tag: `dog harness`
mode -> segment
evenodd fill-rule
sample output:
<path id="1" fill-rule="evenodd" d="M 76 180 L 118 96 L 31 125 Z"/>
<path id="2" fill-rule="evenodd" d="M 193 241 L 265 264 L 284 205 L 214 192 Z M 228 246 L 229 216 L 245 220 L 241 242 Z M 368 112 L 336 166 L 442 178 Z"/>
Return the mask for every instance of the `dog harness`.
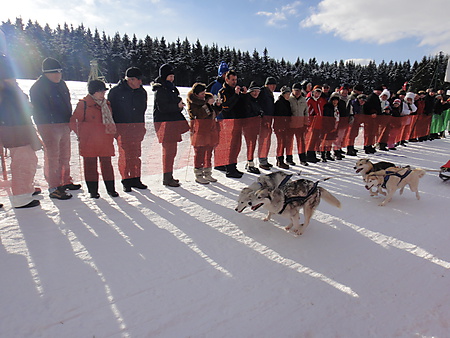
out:
<path id="1" fill-rule="evenodd" d="M 382 188 L 386 188 L 386 185 L 389 179 L 392 175 L 396 176 L 400 178 L 400 180 L 398 184 L 400 184 L 402 180 L 408 176 L 412 171 L 413 170 L 409 169 L 402 175 L 401 175 L 397 172 L 390 171 L 386 171 L 386 175 L 384 178 L 383 184 L 381 186 Z"/>
<path id="2" fill-rule="evenodd" d="M 293 175 L 291 174 L 289 175 L 288 175 L 282 180 L 278 186 L 278 188 L 280 188 L 284 186 L 290 179 Z"/>
<path id="3" fill-rule="evenodd" d="M 308 192 L 305 196 L 298 196 L 286 198 L 285 199 L 283 207 L 279 213 L 277 214 L 282 214 L 286 208 L 288 204 L 289 204 L 296 201 L 299 202 L 301 202 L 302 205 L 317 191 L 319 182 L 318 180 L 317 182 L 315 182 L 313 186 Z"/>

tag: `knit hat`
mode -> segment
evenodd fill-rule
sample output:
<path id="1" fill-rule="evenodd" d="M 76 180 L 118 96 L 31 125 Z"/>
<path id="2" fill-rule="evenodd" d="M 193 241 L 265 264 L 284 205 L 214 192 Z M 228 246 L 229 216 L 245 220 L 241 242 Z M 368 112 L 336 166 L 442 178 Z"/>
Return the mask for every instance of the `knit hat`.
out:
<path id="1" fill-rule="evenodd" d="M 174 74 L 174 72 L 172 66 L 169 64 L 165 64 L 161 66 L 159 70 L 159 76 L 163 79 L 161 80 L 166 80 L 168 76 Z"/>
<path id="2" fill-rule="evenodd" d="M 381 91 L 383 91 L 383 87 L 380 85 L 378 85 L 374 87 L 374 90 Z"/>
<path id="3" fill-rule="evenodd" d="M 393 104 L 401 104 L 401 100 L 399 99 L 395 99 L 393 102 Z"/>
<path id="4" fill-rule="evenodd" d="M 313 91 L 317 91 L 315 90 L 320 91 L 322 92 L 322 87 L 320 85 L 316 85 L 313 87 Z"/>
<path id="5" fill-rule="evenodd" d="M 88 90 L 89 94 L 93 95 L 94 94 L 97 92 L 105 91 L 107 90 L 106 86 L 104 82 L 100 80 L 90 80 L 88 84 Z"/>
<path id="6" fill-rule="evenodd" d="M 53 58 L 49 57 L 48 57 L 42 61 L 42 72 L 45 73 L 61 73 L 62 71 L 62 67 L 59 61 Z"/>
<path id="7" fill-rule="evenodd" d="M 15 78 L 13 70 L 8 58 L 5 55 L 1 54 L 0 55 L 0 80 L 9 79 L 13 79 Z"/>
<path id="8" fill-rule="evenodd" d="M 283 95 L 287 93 L 291 93 L 291 88 L 288 86 L 283 86 L 280 90 L 282 95 Z"/>
<path id="9" fill-rule="evenodd" d="M 357 99 L 361 99 L 365 101 L 367 101 L 367 95 L 363 94 L 361 94 L 357 96 Z"/>
<path id="10" fill-rule="evenodd" d="M 195 83 L 192 87 L 193 93 L 198 95 L 200 93 L 206 90 L 206 85 L 202 83 Z"/>
<path id="11" fill-rule="evenodd" d="M 249 86 L 248 91 L 249 92 L 256 91 L 254 90 L 259 90 L 261 89 L 260 86 L 257 85 L 255 81 L 252 81 Z"/>
<path id="12" fill-rule="evenodd" d="M 364 90 L 364 86 L 362 84 L 358 84 L 354 86 L 354 90 L 355 90 L 363 92 Z"/>
<path id="13" fill-rule="evenodd" d="M 218 71 L 218 76 L 220 77 L 224 75 L 225 73 L 229 71 L 229 68 L 226 62 L 222 61 L 219 66 Z"/>
<path id="14" fill-rule="evenodd" d="M 302 89 L 302 85 L 299 83 L 294 83 L 292 86 L 293 91 L 294 89 L 298 89 L 300 90 Z"/>
<path id="15" fill-rule="evenodd" d="M 276 85 L 277 83 L 276 79 L 273 77 L 267 77 L 265 83 L 265 85 Z"/>
<path id="16" fill-rule="evenodd" d="M 126 70 L 125 76 L 129 78 L 134 78 L 141 79 L 143 74 L 141 70 L 139 68 L 135 67 L 131 67 Z"/>

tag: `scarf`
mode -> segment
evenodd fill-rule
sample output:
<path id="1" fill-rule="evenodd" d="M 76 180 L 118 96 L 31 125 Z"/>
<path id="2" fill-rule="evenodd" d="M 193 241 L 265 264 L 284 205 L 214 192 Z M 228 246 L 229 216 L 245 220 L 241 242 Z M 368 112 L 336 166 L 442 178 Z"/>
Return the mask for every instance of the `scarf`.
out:
<path id="1" fill-rule="evenodd" d="M 107 134 L 115 134 L 116 132 L 116 127 L 113 119 L 112 116 L 111 110 L 110 110 L 106 99 L 100 100 L 96 99 L 94 96 L 90 95 L 94 102 L 101 107 L 102 117 L 102 122 L 105 126 L 105 130 Z"/>

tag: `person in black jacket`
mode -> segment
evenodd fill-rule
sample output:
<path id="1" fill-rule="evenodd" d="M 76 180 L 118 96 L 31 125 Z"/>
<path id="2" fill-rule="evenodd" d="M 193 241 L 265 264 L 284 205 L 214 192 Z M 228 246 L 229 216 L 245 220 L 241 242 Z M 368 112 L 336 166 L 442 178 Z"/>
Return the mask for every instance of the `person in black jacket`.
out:
<path id="1" fill-rule="evenodd" d="M 174 160 L 177 153 L 177 143 L 182 140 L 181 135 L 189 130 L 189 126 L 182 112 L 185 105 L 183 102 L 178 90 L 173 83 L 175 78 L 172 66 L 168 64 L 160 66 L 158 78 L 154 81 L 152 89 L 155 92 L 154 97 L 154 102 L 153 117 L 155 130 L 159 141 L 162 145 L 163 175 L 163 184 L 172 187 L 180 187 L 179 180 L 173 179 L 173 170 Z"/>
<path id="2" fill-rule="evenodd" d="M 277 141 L 277 147 L 276 151 L 277 161 L 276 165 L 280 168 L 285 169 L 289 169 L 289 165 L 284 162 L 284 153 L 288 144 L 289 140 L 290 133 L 289 132 L 292 113 L 290 104 L 289 99 L 291 93 L 291 89 L 287 86 L 283 86 L 281 89 L 281 93 L 275 103 L 274 118 L 273 128 L 276 135 Z"/>
<path id="3" fill-rule="evenodd" d="M 273 117 L 275 109 L 274 100 L 274 96 L 273 92 L 275 91 L 277 83 L 275 78 L 271 77 L 267 77 L 265 83 L 264 87 L 261 88 L 260 96 L 260 102 L 263 112 L 264 112 L 261 121 L 260 132 L 258 141 L 258 145 L 259 167 L 265 170 L 269 170 L 273 166 L 268 161 L 268 156 L 270 148 L 271 141 L 272 129 Z"/>
<path id="4" fill-rule="evenodd" d="M 135 67 L 131 67 L 126 70 L 125 79 L 121 80 L 118 85 L 112 88 L 109 93 L 108 98 L 112 108 L 113 119 L 116 124 L 117 132 L 116 136 L 119 150 L 119 169 L 122 179 L 123 188 L 125 192 L 131 192 L 133 187 L 140 189 L 147 189 L 147 186 L 141 182 L 141 144 L 146 133 L 145 124 L 145 112 L 147 108 L 147 92 L 142 86 L 142 73 L 140 69 Z"/>
<path id="5" fill-rule="evenodd" d="M 237 85 L 238 77 L 236 72 L 231 70 L 226 73 L 224 86 L 219 90 L 219 95 L 222 105 L 222 111 L 219 117 L 224 120 L 221 121 L 220 134 L 219 149 L 225 150 L 226 161 L 226 176 L 233 178 L 241 178 L 243 173 L 237 169 L 237 160 L 242 144 L 242 122 L 241 120 L 244 116 L 245 109 L 243 103 L 243 97 L 247 92 L 247 87 L 241 87 Z M 219 154 L 217 150 L 215 154 Z"/>
<path id="6" fill-rule="evenodd" d="M 245 111 L 245 117 L 243 120 L 243 127 L 242 129 L 247 148 L 247 160 L 246 169 L 249 173 L 260 174 L 259 169 L 255 167 L 254 162 L 254 155 L 256 148 L 256 144 L 259 132 L 260 119 L 263 113 L 262 108 L 259 102 L 260 87 L 253 81 L 249 84 L 248 93 L 244 95 Z"/>
<path id="7" fill-rule="evenodd" d="M 80 189 L 81 185 L 77 184 L 73 184 L 70 174 L 70 164 L 71 150 L 69 120 L 72 114 L 72 108 L 70 100 L 70 94 L 67 85 L 62 79 L 62 68 L 60 63 L 56 60 L 52 58 L 46 58 L 42 64 L 42 74 L 33 85 L 30 90 L 30 97 L 33 108 L 33 117 L 44 145 L 44 167 L 45 177 L 49 186 L 50 197 L 64 200 L 72 197 L 72 195 L 66 192 L 65 189 L 75 190 Z"/>
<path id="8" fill-rule="evenodd" d="M 363 112 L 365 116 L 364 117 L 364 149 L 366 154 L 371 154 L 377 152 L 373 146 L 376 142 L 377 135 L 379 126 L 376 119 L 378 116 L 382 114 L 380 96 L 383 89 L 381 86 L 377 86 L 369 96 L 368 94 L 367 100 L 364 106 Z"/>
<path id="9" fill-rule="evenodd" d="M 26 96 L 16 83 L 12 68 L 8 60 L 4 55 L 0 54 L 0 146 L 9 149 L 10 156 L 11 188 L 12 193 L 10 200 L 13 207 L 18 208 L 26 208 L 38 206 L 41 203 L 33 198 L 34 187 L 33 183 L 38 161 L 35 152 L 41 148 L 41 143 L 37 136 L 36 132 L 31 120 L 31 107 Z"/>

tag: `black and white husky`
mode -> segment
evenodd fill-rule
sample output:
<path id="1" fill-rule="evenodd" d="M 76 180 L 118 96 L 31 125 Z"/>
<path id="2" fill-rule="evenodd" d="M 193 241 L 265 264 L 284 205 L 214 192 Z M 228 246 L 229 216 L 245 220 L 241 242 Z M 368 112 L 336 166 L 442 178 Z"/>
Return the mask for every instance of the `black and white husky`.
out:
<path id="1" fill-rule="evenodd" d="M 262 206 L 268 210 L 268 214 L 264 221 L 269 221 L 272 215 L 279 214 L 290 219 L 290 224 L 284 229 L 293 231 L 297 235 L 301 235 L 309 224 L 315 210 L 318 206 L 322 198 L 328 203 L 339 208 L 341 207 L 340 201 L 324 188 L 317 186 L 319 182 L 315 182 L 305 179 L 300 179 L 295 181 L 291 181 L 274 189 L 263 188 L 258 190 L 255 194 L 255 200 L 251 210 L 255 210 Z M 303 208 L 304 216 L 305 219 L 303 224 L 299 224 L 300 214 L 300 208 Z"/>

